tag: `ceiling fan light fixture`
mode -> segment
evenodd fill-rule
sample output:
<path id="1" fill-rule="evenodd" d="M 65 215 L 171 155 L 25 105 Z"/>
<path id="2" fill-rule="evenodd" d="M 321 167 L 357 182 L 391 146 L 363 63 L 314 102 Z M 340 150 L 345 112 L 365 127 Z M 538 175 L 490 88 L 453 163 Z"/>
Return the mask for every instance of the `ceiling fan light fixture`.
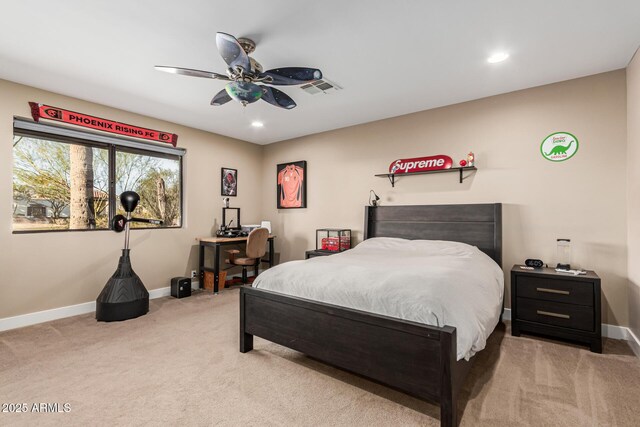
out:
<path id="1" fill-rule="evenodd" d="M 505 52 L 498 52 L 493 54 L 487 58 L 487 62 L 492 63 L 497 63 L 502 62 L 509 58 L 509 54 Z"/>
<path id="2" fill-rule="evenodd" d="M 263 93 L 263 89 L 259 86 L 250 82 L 236 81 L 230 83 L 226 85 L 225 89 L 227 93 L 231 98 L 244 104 L 253 103 L 257 101 L 262 97 Z"/>

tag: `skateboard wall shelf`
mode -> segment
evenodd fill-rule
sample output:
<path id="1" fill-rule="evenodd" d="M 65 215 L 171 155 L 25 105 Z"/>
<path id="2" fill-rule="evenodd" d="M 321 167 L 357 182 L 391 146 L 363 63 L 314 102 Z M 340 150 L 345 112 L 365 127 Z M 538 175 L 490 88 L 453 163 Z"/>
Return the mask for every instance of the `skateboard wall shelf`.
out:
<path id="1" fill-rule="evenodd" d="M 396 177 L 412 176 L 417 175 L 429 174 L 438 173 L 444 173 L 459 172 L 459 182 L 462 183 L 464 179 L 465 179 L 471 175 L 464 176 L 463 173 L 466 171 L 474 172 L 478 169 L 474 166 L 470 166 L 466 167 L 457 167 L 446 169 L 419 172 L 415 172 L 399 174 L 388 173 L 384 174 L 376 174 L 375 177 L 387 177 L 391 183 L 392 187 L 395 187 Z"/>

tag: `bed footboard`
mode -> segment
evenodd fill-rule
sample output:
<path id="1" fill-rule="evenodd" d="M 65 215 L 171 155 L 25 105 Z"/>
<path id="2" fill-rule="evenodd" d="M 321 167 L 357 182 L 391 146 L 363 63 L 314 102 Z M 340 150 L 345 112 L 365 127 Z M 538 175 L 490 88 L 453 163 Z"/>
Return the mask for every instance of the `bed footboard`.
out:
<path id="1" fill-rule="evenodd" d="M 456 330 L 452 327 L 435 327 L 285 295 L 255 288 L 243 287 L 240 291 L 240 351 L 244 353 L 253 349 L 253 335 L 257 336 L 306 354 L 327 363 L 366 377 L 418 397 L 441 405 L 441 426 L 457 426 L 456 396 L 468 369 L 469 362 L 456 362 Z"/>

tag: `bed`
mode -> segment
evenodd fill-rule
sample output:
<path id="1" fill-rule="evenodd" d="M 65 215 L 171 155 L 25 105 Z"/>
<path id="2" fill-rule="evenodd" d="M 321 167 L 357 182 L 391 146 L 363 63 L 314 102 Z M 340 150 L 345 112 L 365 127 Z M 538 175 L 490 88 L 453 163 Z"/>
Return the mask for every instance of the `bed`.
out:
<path id="1" fill-rule="evenodd" d="M 440 405 L 441 426 L 456 426 L 458 421 L 457 396 L 473 360 L 470 353 L 459 354 L 456 328 L 448 325 L 434 326 L 413 321 L 259 288 L 244 287 L 240 292 L 240 352 L 252 351 L 254 335 L 301 352 L 331 365 L 359 374 L 407 393 Z M 364 240 L 381 237 L 417 240 L 434 240 L 465 243 L 476 247 L 501 266 L 501 204 L 466 204 L 462 205 L 397 206 L 365 207 Z"/>

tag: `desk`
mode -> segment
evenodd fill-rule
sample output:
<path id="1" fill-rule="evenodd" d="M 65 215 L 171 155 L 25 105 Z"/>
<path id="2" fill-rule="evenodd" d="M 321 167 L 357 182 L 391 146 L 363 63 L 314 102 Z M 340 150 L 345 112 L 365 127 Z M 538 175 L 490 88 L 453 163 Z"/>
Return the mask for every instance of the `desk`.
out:
<path id="1" fill-rule="evenodd" d="M 207 271 L 213 272 L 214 276 L 214 294 L 218 294 L 218 285 L 220 266 L 220 254 L 222 246 L 236 245 L 241 244 L 247 241 L 248 237 L 237 237 L 233 238 L 223 237 L 204 237 L 195 239 L 199 241 L 199 266 L 198 275 L 200 283 L 200 287 L 204 287 L 204 272 Z M 262 259 L 261 262 L 267 262 L 271 268 L 274 263 L 274 235 L 269 235 L 268 239 L 269 251 L 267 260 Z M 214 260 L 214 264 L 213 268 L 205 267 L 205 247 L 212 247 L 215 249 Z"/>

